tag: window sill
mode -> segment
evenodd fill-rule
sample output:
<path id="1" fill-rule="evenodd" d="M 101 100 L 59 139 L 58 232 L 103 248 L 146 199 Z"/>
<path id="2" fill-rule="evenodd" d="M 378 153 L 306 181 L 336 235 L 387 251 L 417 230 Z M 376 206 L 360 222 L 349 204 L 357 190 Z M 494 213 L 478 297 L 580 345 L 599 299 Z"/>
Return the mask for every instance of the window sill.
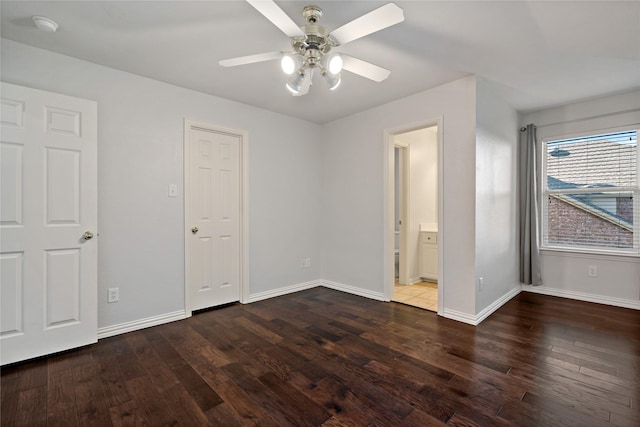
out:
<path id="1" fill-rule="evenodd" d="M 539 249 L 542 255 L 547 255 L 591 259 L 612 260 L 634 262 L 640 262 L 640 254 L 636 253 L 628 253 L 608 251 L 591 250 L 567 248 L 562 248 L 547 247 Z"/>

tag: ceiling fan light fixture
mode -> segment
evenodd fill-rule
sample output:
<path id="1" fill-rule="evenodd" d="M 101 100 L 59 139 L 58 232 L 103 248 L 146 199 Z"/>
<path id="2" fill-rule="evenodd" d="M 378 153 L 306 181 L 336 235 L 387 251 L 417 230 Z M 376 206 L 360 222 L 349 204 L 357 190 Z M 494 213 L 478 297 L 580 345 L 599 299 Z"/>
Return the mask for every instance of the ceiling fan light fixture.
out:
<path id="1" fill-rule="evenodd" d="M 330 74 L 336 75 L 340 73 L 343 67 L 343 60 L 340 54 L 334 54 L 329 58 L 328 63 L 328 70 Z"/>
<path id="2" fill-rule="evenodd" d="M 287 89 L 294 95 L 299 93 L 302 89 L 305 77 L 305 72 L 301 70 L 290 79 L 286 84 Z"/>
<path id="3" fill-rule="evenodd" d="M 341 76 L 338 72 L 338 74 L 326 73 L 326 71 L 323 75 L 323 76 L 327 82 L 328 86 L 331 91 L 335 90 L 340 85 L 341 81 Z"/>
<path id="4" fill-rule="evenodd" d="M 245 0 L 290 38 L 291 50 L 287 52 L 278 51 L 220 60 L 219 65 L 229 67 L 279 59 L 282 70 L 289 76 L 285 86 L 294 96 L 302 96 L 308 94 L 315 72 L 320 73 L 327 83 L 330 90 L 334 90 L 341 84 L 341 73 L 343 69 L 379 83 L 389 77 L 390 71 L 371 63 L 347 55 L 343 56 L 339 53 L 330 53 L 331 49 L 348 43 L 402 22 L 404 18 L 404 10 L 392 3 L 388 3 L 345 24 L 331 32 L 323 25 L 318 22 L 322 16 L 322 9 L 313 5 L 306 6 L 302 11 L 307 25 L 299 26 L 272 0 Z"/>
<path id="5" fill-rule="evenodd" d="M 293 74 L 296 70 L 297 66 L 297 62 L 292 55 L 286 54 L 282 56 L 281 63 L 281 67 L 284 73 L 288 75 L 289 75 Z"/>

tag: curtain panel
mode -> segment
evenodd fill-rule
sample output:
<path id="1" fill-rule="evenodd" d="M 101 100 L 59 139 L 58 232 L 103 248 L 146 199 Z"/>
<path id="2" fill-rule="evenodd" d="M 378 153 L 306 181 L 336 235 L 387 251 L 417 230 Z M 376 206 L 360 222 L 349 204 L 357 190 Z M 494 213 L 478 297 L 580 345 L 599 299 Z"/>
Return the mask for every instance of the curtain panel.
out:
<path id="1" fill-rule="evenodd" d="M 538 178 L 537 173 L 538 169 L 537 150 L 538 144 L 536 140 L 536 128 L 532 123 L 521 129 L 520 136 L 518 177 L 519 175 L 519 225 L 520 247 L 519 255 L 520 283 L 537 286 L 542 285 L 539 242 L 540 237 L 539 230 L 540 222 L 538 204 Z"/>

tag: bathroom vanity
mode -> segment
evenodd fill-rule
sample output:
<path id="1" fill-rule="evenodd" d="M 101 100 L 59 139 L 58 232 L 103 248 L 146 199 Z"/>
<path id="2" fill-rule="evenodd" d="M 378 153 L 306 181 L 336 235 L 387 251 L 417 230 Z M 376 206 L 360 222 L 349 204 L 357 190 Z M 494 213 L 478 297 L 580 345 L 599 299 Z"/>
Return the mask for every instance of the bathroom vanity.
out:
<path id="1" fill-rule="evenodd" d="M 432 225 L 428 225 L 420 224 L 419 249 L 419 274 L 421 278 L 431 281 L 437 281 L 438 275 L 438 233 L 437 228 Z"/>

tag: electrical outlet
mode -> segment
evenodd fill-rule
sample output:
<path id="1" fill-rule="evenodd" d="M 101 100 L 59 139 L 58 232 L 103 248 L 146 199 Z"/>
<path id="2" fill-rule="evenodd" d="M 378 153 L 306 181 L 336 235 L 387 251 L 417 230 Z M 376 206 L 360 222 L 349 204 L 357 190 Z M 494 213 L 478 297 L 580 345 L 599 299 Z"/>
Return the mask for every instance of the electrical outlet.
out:
<path id="1" fill-rule="evenodd" d="M 305 261 L 305 266 L 306 268 L 310 268 L 311 266 L 311 258 L 306 258 Z"/>
<path id="2" fill-rule="evenodd" d="M 591 277 L 596 277 L 598 276 L 597 267 L 596 265 L 589 265 L 588 268 L 588 276 Z"/>
<path id="3" fill-rule="evenodd" d="M 484 285 L 484 281 L 483 277 L 480 277 L 478 280 L 478 290 L 481 291 L 483 290 Z"/>
<path id="4" fill-rule="evenodd" d="M 119 300 L 119 288 L 108 288 L 108 298 L 107 302 L 110 303 L 118 302 Z"/>

